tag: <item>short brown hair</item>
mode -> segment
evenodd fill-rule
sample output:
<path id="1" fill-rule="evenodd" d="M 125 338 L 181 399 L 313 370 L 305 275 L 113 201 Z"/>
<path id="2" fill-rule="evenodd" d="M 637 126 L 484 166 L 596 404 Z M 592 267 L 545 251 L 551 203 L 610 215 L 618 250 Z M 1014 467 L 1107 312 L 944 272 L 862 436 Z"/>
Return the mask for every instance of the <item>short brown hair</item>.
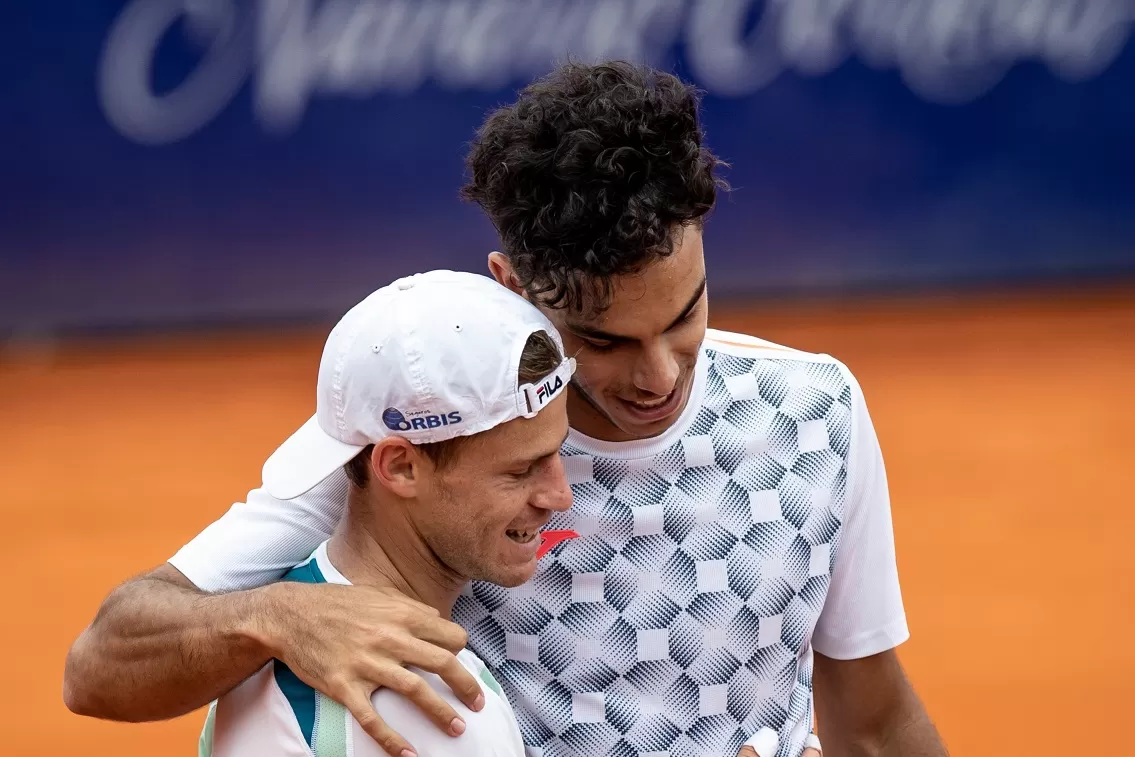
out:
<path id="1" fill-rule="evenodd" d="M 521 356 L 518 371 L 518 386 L 539 381 L 554 371 L 564 359 L 556 343 L 546 331 L 536 331 L 529 336 Z M 460 436 L 445 441 L 415 445 L 440 469 L 451 463 L 460 447 L 469 437 Z M 343 467 L 352 485 L 365 489 L 370 477 L 370 458 L 374 445 L 368 445 Z"/>

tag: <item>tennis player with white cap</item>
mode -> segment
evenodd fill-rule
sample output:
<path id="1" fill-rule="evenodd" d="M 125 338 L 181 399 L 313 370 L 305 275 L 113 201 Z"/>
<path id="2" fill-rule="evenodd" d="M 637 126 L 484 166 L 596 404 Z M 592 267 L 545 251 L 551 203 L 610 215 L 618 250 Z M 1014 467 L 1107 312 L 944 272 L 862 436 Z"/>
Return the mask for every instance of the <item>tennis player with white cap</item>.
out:
<path id="1" fill-rule="evenodd" d="M 565 391 L 574 369 L 553 326 L 534 306 L 491 279 L 480 275 L 436 271 L 404 278 L 373 293 L 348 312 L 328 336 L 318 373 L 316 413 L 271 456 L 263 470 L 264 486 L 281 500 L 296 498 L 346 467 L 350 484 L 346 516 L 309 559 L 286 574 L 284 581 L 366 585 L 400 593 L 446 617 L 471 578 L 514 588 L 534 575 L 541 546 L 540 530 L 554 512 L 569 508 L 572 497 L 558 452 L 568 432 Z M 304 683 L 283 663 L 276 659 L 212 705 L 199 745 L 203 757 L 310 755 L 317 757 L 378 757 L 385 754 L 341 705 Z M 413 742 L 420 756 L 523 757 L 524 745 L 511 705 L 481 659 L 465 649 L 456 658 L 481 683 L 485 705 L 477 712 L 466 708 L 437 675 L 413 668 L 404 671 L 446 698 L 464 721 L 464 733 L 455 739 L 439 730 L 418 708 L 388 688 L 372 694 L 374 710 Z"/>
<path id="2" fill-rule="evenodd" d="M 477 711 L 482 688 L 454 656 L 467 645 L 488 664 L 514 705 L 529 756 L 807 757 L 816 721 L 831 755 L 861 753 L 885 757 L 945 757 L 945 746 L 896 655 L 909 634 L 898 571 L 886 466 L 862 386 L 849 367 L 830 355 L 809 353 L 748 335 L 710 329 L 705 223 L 719 196 L 721 163 L 704 142 L 695 89 L 669 73 L 620 61 L 564 64 L 488 115 L 470 148 L 464 197 L 482 208 L 502 241 L 487 261 L 494 279 L 532 302 L 556 327 L 579 365 L 567 391 L 571 432 L 560 452 L 574 498 L 571 509 L 556 513 L 543 537 L 559 543 L 541 559 L 534 580 L 514 589 L 479 581 L 455 602 L 451 622 L 389 599 L 370 588 L 272 583 L 334 533 L 352 484 L 341 471 L 294 500 L 257 488 L 161 566 L 115 589 L 69 652 L 63 691 L 68 708 L 82 715 L 134 721 L 176 717 L 210 702 L 276 657 L 350 711 L 391 757 L 406 757 L 418 744 L 371 709 L 370 692 L 379 687 L 397 690 L 445 734 L 460 734 L 458 712 L 429 687 L 405 687 L 406 664 L 440 675 L 460 702 Z M 775 730 L 773 742 L 758 743 L 764 728 Z"/>

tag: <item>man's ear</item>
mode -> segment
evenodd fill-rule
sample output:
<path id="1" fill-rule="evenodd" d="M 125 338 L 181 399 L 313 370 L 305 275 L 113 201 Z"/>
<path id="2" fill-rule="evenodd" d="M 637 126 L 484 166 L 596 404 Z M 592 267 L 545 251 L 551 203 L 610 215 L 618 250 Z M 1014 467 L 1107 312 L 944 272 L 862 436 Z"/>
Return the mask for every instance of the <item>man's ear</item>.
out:
<path id="1" fill-rule="evenodd" d="M 374 482 L 382 486 L 398 496 L 405 498 L 414 498 L 419 494 L 418 489 L 421 483 L 422 464 L 421 453 L 408 441 L 401 437 L 389 437 L 375 445 L 370 457 L 370 461 Z"/>
<path id="2" fill-rule="evenodd" d="M 520 285 L 514 273 L 511 263 L 503 253 L 496 251 L 489 253 L 488 264 L 490 273 L 497 282 L 527 299 L 527 294 Z"/>

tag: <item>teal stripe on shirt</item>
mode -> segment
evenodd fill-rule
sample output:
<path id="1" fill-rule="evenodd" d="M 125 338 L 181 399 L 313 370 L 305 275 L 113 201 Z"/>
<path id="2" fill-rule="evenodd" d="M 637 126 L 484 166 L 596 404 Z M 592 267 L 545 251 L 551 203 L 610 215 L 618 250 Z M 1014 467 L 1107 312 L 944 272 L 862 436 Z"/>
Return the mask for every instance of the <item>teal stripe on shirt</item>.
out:
<path id="1" fill-rule="evenodd" d="M 276 682 L 291 706 L 306 742 L 314 749 L 313 738 L 316 710 L 316 691 L 301 680 L 281 660 L 274 660 L 274 674 Z M 308 562 L 289 571 L 281 580 L 312 584 L 327 583 L 316 562 L 313 557 Z"/>

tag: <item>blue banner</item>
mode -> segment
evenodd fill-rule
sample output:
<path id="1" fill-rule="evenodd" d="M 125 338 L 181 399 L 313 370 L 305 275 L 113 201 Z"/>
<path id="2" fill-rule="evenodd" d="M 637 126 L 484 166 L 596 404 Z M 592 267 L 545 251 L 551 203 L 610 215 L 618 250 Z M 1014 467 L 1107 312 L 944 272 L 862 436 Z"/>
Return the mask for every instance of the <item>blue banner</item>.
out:
<path id="1" fill-rule="evenodd" d="M 42 0 L 3 10 L 0 243 L 0 332 L 124 325 L 335 316 L 363 294 L 398 275 L 437 266 L 480 271 L 496 239 L 487 221 L 457 199 L 465 147 L 487 111 L 562 59 L 632 58 L 676 71 L 705 90 L 705 125 L 711 147 L 732 165 L 726 176 L 736 189 L 723 199 L 707 231 L 707 254 L 714 297 L 1113 274 L 1135 271 L 1135 104 L 1135 55 L 1130 44 L 1134 0 L 389 0 Z"/>

